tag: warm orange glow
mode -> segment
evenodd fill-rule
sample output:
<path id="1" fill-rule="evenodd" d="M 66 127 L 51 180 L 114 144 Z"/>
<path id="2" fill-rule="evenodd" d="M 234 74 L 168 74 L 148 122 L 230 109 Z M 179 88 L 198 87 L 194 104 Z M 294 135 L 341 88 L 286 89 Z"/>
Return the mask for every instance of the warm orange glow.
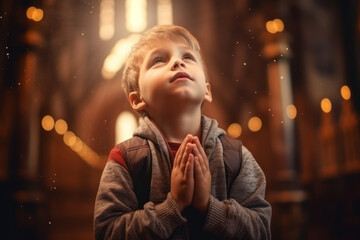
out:
<path id="1" fill-rule="evenodd" d="M 47 131 L 51 131 L 54 127 L 54 120 L 52 116 L 48 115 L 47 115 L 43 117 L 41 122 L 43 129 Z"/>
<path id="2" fill-rule="evenodd" d="M 275 19 L 272 21 L 276 24 L 277 32 L 282 32 L 284 29 L 284 24 L 282 20 L 280 19 Z"/>
<path id="3" fill-rule="evenodd" d="M 227 131 L 229 135 L 230 136 L 234 138 L 236 138 L 240 137 L 240 136 L 242 132 L 242 128 L 240 124 L 236 123 L 232 123 L 232 125 L 231 123 L 227 129 Z"/>
<path id="4" fill-rule="evenodd" d="M 74 146 L 76 142 L 76 137 L 74 133 L 70 131 L 68 131 L 64 134 L 63 139 L 65 144 L 70 147 Z"/>
<path id="5" fill-rule="evenodd" d="M 255 116 L 255 117 L 250 118 L 248 122 L 248 128 L 253 132 L 258 132 L 261 128 L 262 126 L 262 122 L 260 118 Z"/>
<path id="6" fill-rule="evenodd" d="M 295 119 L 295 118 L 297 115 L 297 110 L 295 106 L 296 105 L 290 104 L 292 105 L 288 105 L 286 110 L 287 116 L 291 119 Z"/>
<path id="7" fill-rule="evenodd" d="M 76 153 L 86 162 L 93 167 L 102 169 L 103 168 L 103 164 L 98 154 L 95 152 L 89 147 L 78 137 L 72 132 L 71 131 L 67 131 L 64 135 L 63 137 L 64 143 L 68 146 Z"/>
<path id="8" fill-rule="evenodd" d="M 324 98 L 323 100 L 322 98 L 321 104 L 321 108 L 323 112 L 327 113 L 331 112 L 332 106 L 330 99 L 326 98 Z"/>
<path id="9" fill-rule="evenodd" d="M 276 24 L 272 21 L 267 21 L 266 23 L 266 27 L 267 31 L 271 33 L 275 33 L 277 32 L 276 28 Z"/>
<path id="10" fill-rule="evenodd" d="M 56 121 L 55 124 L 55 130 L 58 134 L 62 135 L 66 133 L 68 129 L 68 125 L 67 124 L 63 119 L 60 119 Z"/>
<path id="11" fill-rule="evenodd" d="M 29 7 L 26 12 L 26 15 L 28 19 L 33 19 L 33 16 L 36 11 L 36 8 L 32 6 L 33 7 Z"/>
<path id="12" fill-rule="evenodd" d="M 83 149 L 83 145 L 84 145 L 80 138 L 77 137 L 75 142 L 74 146 L 72 146 L 73 151 L 77 152 L 78 153 Z"/>
<path id="13" fill-rule="evenodd" d="M 278 19 L 275 19 L 271 21 L 267 21 L 266 23 L 266 27 L 267 31 L 274 34 L 278 32 L 282 32 L 284 29 L 284 24 L 282 20 Z"/>
<path id="14" fill-rule="evenodd" d="M 345 85 L 341 87 L 341 95 L 343 99 L 348 100 L 349 100 L 351 96 L 351 92 L 350 88 L 346 85 Z"/>
<path id="15" fill-rule="evenodd" d="M 44 13 L 43 10 L 32 6 L 27 9 L 26 14 L 27 18 L 37 22 L 42 20 L 43 18 Z"/>

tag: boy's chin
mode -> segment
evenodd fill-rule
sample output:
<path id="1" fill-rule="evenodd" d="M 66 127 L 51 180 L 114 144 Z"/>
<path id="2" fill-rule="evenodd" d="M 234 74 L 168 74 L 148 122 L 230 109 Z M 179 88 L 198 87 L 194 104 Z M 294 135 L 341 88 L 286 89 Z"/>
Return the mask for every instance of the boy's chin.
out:
<path id="1" fill-rule="evenodd" d="M 186 95 L 177 95 L 179 96 L 174 96 L 174 98 L 172 100 L 168 99 L 169 103 L 170 101 L 175 105 L 185 105 L 194 106 L 198 105 L 199 106 L 203 105 L 204 102 L 208 102 L 203 98 L 201 97 L 197 97 Z"/>
<path id="2" fill-rule="evenodd" d="M 176 101 L 182 101 L 191 103 L 198 102 L 201 106 L 201 103 L 204 101 L 208 101 L 205 99 L 205 95 L 197 93 L 192 92 L 194 91 L 189 90 L 185 90 L 181 89 L 173 92 L 169 94 L 167 98 L 169 99 L 173 99 Z"/>

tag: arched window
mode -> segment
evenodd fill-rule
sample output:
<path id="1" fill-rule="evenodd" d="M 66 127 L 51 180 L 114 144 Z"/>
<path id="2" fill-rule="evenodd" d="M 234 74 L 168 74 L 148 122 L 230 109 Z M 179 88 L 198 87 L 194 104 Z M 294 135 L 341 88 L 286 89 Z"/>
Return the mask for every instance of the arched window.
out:
<path id="1" fill-rule="evenodd" d="M 102 76 L 106 79 L 112 79 L 124 64 L 126 57 L 133 44 L 138 40 L 140 34 L 148 28 L 147 15 L 150 14 L 156 14 L 157 18 L 157 24 L 161 25 L 173 23 L 173 17 L 172 0 L 157 0 L 156 13 L 148 13 L 148 0 L 124 0 L 125 17 L 125 21 L 124 25 L 129 35 L 123 37 L 117 41 L 107 57 L 104 60 L 102 71 Z M 99 37 L 104 41 L 110 40 L 114 37 L 116 30 L 115 28 L 116 0 L 101 0 L 99 26 Z"/>

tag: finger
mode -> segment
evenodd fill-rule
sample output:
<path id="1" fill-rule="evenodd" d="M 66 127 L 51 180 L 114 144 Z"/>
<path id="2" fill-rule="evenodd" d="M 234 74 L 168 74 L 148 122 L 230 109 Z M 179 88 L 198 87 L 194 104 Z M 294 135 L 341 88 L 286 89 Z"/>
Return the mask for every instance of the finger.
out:
<path id="1" fill-rule="evenodd" d="M 206 165 L 205 167 L 204 161 L 196 145 L 194 144 L 193 143 L 193 147 L 192 151 L 194 155 L 196 158 L 195 162 L 197 162 L 197 164 L 198 164 L 202 174 L 206 169 Z"/>
<path id="2" fill-rule="evenodd" d="M 184 154 L 186 143 L 187 138 L 185 138 L 179 148 L 175 156 L 174 163 L 174 167 L 180 167 L 181 162 L 183 154 Z"/>
<path id="3" fill-rule="evenodd" d="M 194 173 L 195 173 L 194 175 L 196 180 L 203 176 L 203 171 L 200 165 L 199 160 L 197 156 L 195 156 L 194 159 Z"/>
<path id="4" fill-rule="evenodd" d="M 197 156 L 200 168 L 204 176 L 209 170 L 209 165 L 207 157 L 205 155 L 205 159 L 200 153 L 199 149 L 196 145 L 193 150 L 195 156 Z"/>
<path id="5" fill-rule="evenodd" d="M 192 154 L 190 154 L 187 161 L 185 171 L 184 175 L 185 174 L 187 180 L 189 180 L 194 177 L 194 155 Z"/>
<path id="6" fill-rule="evenodd" d="M 185 170 L 185 168 L 189 159 L 190 155 L 194 155 L 192 154 L 191 153 L 191 148 L 190 144 L 187 144 L 185 147 L 185 151 L 183 155 L 182 154 L 181 159 L 180 168 L 181 172 L 184 172 Z"/>
<path id="7" fill-rule="evenodd" d="M 200 156 L 201 154 L 202 159 L 199 160 L 203 160 L 203 162 L 205 165 L 206 169 L 209 169 L 209 163 L 205 152 L 198 138 L 196 137 L 195 136 L 195 141 L 194 142 L 196 146 L 199 153 Z"/>
<path id="8" fill-rule="evenodd" d="M 186 136 L 180 146 L 175 156 L 174 163 L 174 167 L 180 167 L 180 163 L 181 165 L 183 155 L 186 149 L 186 146 L 189 141 L 191 141 L 192 137 L 191 139 L 192 136 L 190 134 Z"/>
<path id="9" fill-rule="evenodd" d="M 203 157 L 204 159 L 206 156 L 206 154 L 202 146 L 198 137 L 194 137 L 194 143 L 197 147 L 200 153 Z"/>
<path id="10" fill-rule="evenodd" d="M 173 169 L 177 168 L 179 165 L 178 155 L 176 153 L 173 164 Z"/>

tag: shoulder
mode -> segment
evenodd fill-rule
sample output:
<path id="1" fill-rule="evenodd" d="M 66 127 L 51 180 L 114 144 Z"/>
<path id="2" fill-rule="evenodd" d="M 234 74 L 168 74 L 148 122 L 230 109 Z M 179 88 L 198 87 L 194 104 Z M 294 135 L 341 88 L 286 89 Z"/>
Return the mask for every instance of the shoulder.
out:
<path id="1" fill-rule="evenodd" d="M 127 160 L 129 157 L 129 155 L 136 153 L 137 155 L 142 154 L 147 154 L 149 148 L 146 140 L 142 138 L 138 137 L 135 136 L 118 144 L 110 151 L 108 161 L 109 161 L 121 164 L 123 166 L 127 169 L 129 164 L 128 164 Z"/>
<path id="2" fill-rule="evenodd" d="M 243 146 L 242 158 L 243 160 L 242 167 L 244 170 L 244 172 L 251 173 L 251 174 L 260 178 L 265 178 L 263 171 L 261 167 L 253 155 L 250 151 L 250 150 Z"/>
<path id="3" fill-rule="evenodd" d="M 147 140 L 143 138 L 136 136 L 133 137 L 120 143 L 116 145 L 116 148 L 120 149 L 123 152 L 125 152 L 137 150 L 143 148 L 147 148 L 148 146 Z"/>
<path id="4" fill-rule="evenodd" d="M 252 161 L 256 161 L 253 155 L 250 150 L 243 145 L 242 148 L 242 159 L 243 157 L 244 161 L 248 161 L 248 160 Z"/>
<path id="5" fill-rule="evenodd" d="M 117 145 L 112 149 L 111 150 L 109 154 L 108 160 L 108 164 L 107 165 L 112 162 L 117 163 L 123 166 L 127 169 L 128 169 L 127 165 L 125 161 L 123 153 L 121 148 Z"/>

